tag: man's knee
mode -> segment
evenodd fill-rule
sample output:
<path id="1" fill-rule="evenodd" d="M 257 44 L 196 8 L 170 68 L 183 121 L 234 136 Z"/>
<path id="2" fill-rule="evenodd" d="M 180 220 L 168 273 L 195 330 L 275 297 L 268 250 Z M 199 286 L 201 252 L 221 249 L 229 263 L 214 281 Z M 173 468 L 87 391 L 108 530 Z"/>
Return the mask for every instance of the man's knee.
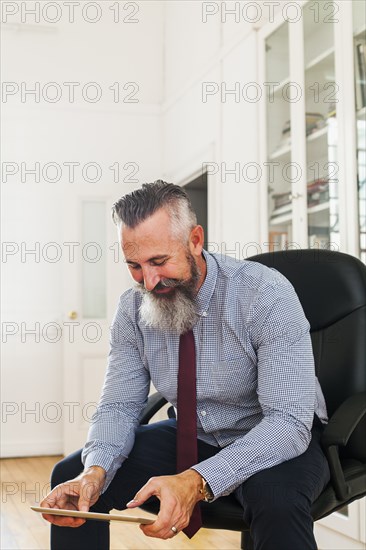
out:
<path id="1" fill-rule="evenodd" d="M 250 524 L 254 517 L 260 516 L 268 518 L 272 522 L 281 523 L 297 516 L 309 516 L 311 504 L 306 496 L 294 486 L 288 485 L 282 485 L 274 483 L 259 483 L 248 487 L 243 491 L 244 511 L 246 519 Z"/>
<path id="2" fill-rule="evenodd" d="M 256 548 L 271 550 L 293 550 L 298 547 L 304 550 L 315 550 L 316 544 L 313 533 L 313 522 L 311 516 L 309 499 L 299 488 L 289 485 L 266 482 L 253 484 L 246 488 L 244 498 L 244 520 L 250 527 L 252 537 Z"/>

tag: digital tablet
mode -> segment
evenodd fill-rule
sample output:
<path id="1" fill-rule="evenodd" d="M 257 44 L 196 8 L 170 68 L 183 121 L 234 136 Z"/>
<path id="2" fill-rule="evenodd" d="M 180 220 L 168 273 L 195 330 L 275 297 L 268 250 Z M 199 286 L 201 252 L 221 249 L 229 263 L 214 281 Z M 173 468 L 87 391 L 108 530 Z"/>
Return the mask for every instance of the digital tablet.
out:
<path id="1" fill-rule="evenodd" d="M 56 509 L 41 507 L 31 506 L 32 510 L 43 514 L 64 516 L 80 518 L 88 520 L 113 521 L 120 521 L 137 523 L 142 524 L 152 524 L 155 520 L 148 518 L 139 517 L 115 514 L 110 514 L 91 512 L 87 512 L 75 510 L 60 509 Z"/>

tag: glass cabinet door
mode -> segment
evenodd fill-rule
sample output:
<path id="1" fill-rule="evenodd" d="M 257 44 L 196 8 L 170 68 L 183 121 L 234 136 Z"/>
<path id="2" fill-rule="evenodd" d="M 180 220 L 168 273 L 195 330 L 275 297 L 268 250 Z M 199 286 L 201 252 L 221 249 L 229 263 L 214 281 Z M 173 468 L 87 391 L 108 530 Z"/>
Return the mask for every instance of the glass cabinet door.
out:
<path id="1" fill-rule="evenodd" d="M 362 1 L 360 2 L 353 2 L 353 25 L 354 47 L 355 90 L 356 120 L 357 165 L 358 205 L 359 227 L 359 237 L 360 259 L 366 264 L 366 4 Z"/>
<path id="2" fill-rule="evenodd" d="M 335 61 L 334 34 L 338 21 L 336 17 L 337 7 L 333 2 L 308 2 L 303 9 L 304 33 L 305 106 L 306 139 L 307 199 L 308 243 L 309 248 L 325 248 L 339 251 L 339 210 L 337 144 L 338 127 L 337 122 L 337 95 L 338 87 L 335 77 Z"/>
<path id="3" fill-rule="evenodd" d="M 266 128 L 268 159 L 267 157 L 268 189 L 269 243 L 269 251 L 282 250 L 286 248 L 288 243 L 292 241 L 292 208 L 290 162 L 291 164 L 291 133 L 290 104 L 286 95 L 288 86 L 290 82 L 289 59 L 289 32 L 288 23 L 284 23 L 279 28 L 266 38 L 265 45 L 265 69 L 267 85 L 266 112 Z"/>

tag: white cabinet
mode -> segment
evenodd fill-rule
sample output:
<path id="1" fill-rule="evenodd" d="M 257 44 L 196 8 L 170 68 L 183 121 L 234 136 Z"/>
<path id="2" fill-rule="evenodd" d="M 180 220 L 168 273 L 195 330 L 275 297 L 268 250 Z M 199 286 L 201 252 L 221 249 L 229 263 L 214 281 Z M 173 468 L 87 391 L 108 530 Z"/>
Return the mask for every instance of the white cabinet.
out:
<path id="1" fill-rule="evenodd" d="M 267 250 L 281 250 L 289 248 L 323 248 L 351 253 L 366 262 L 366 140 L 365 135 L 366 87 L 365 30 L 366 26 L 365 3 L 361 1 L 327 1 L 296 2 L 299 9 L 287 10 L 287 21 L 281 11 L 275 20 L 264 27 L 258 32 L 259 80 L 263 91 L 260 112 L 261 160 L 262 172 L 260 208 L 261 241 Z M 365 500 L 362 499 L 318 522 L 315 528 L 319 549 L 365 549 Z"/>
<path id="2" fill-rule="evenodd" d="M 319 550 L 363 550 L 366 548 L 365 531 L 365 499 L 353 502 L 348 506 L 315 523 L 314 531 Z"/>
<path id="3" fill-rule="evenodd" d="M 365 127 L 365 31 L 364 2 L 327 1 L 297 2 L 298 9 L 286 12 L 287 20 L 282 11 L 277 18 L 259 31 L 259 78 L 263 90 L 260 113 L 261 151 L 262 180 L 261 185 L 261 240 L 271 250 L 291 248 L 324 248 L 344 251 L 366 259 Z"/>

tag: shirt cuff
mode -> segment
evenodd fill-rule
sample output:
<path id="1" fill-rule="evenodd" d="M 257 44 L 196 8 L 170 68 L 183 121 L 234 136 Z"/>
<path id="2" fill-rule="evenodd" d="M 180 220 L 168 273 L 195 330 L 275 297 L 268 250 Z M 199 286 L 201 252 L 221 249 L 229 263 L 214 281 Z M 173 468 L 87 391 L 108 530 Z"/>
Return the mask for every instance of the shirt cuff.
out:
<path id="1" fill-rule="evenodd" d="M 87 455 L 83 461 L 85 469 L 94 466 L 99 466 L 103 468 L 106 472 L 106 476 L 103 488 L 101 491 L 101 495 L 106 491 L 114 477 L 119 466 L 114 462 L 116 462 L 112 457 L 108 456 L 101 450 L 97 450 Z"/>
<path id="2" fill-rule="evenodd" d="M 190 467 L 201 475 L 206 480 L 210 487 L 214 496 L 214 500 L 222 496 L 226 496 L 232 493 L 240 483 L 237 482 L 235 472 L 230 466 L 231 465 L 217 455 Z"/>

